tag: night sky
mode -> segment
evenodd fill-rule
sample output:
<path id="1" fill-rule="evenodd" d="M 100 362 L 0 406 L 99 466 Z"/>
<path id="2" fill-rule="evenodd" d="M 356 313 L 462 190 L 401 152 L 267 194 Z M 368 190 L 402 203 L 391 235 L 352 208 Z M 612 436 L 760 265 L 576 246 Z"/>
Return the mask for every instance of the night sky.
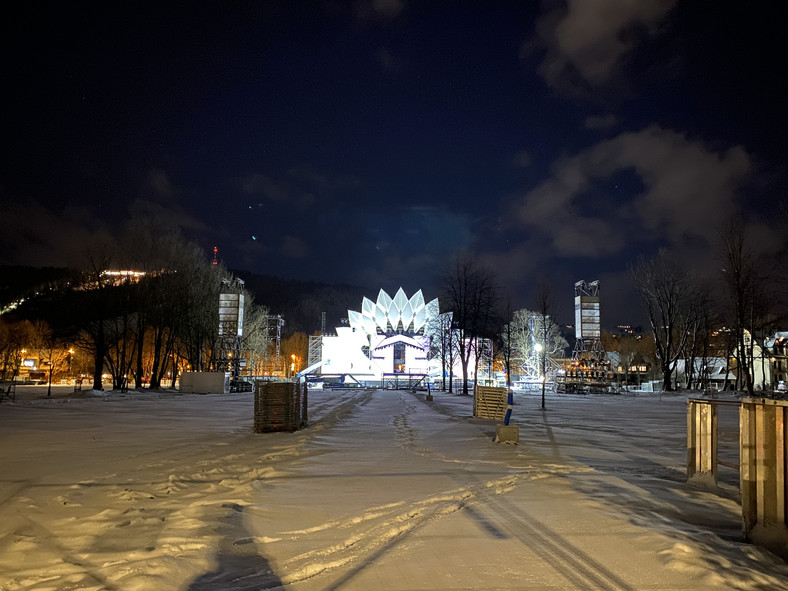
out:
<path id="1" fill-rule="evenodd" d="M 533 307 L 534 283 L 547 280 L 569 319 L 575 280 L 601 280 L 603 324 L 610 326 L 637 318 L 626 268 L 639 256 L 670 246 L 701 273 L 715 266 L 717 229 L 732 216 L 746 219 L 759 247 L 772 252 L 786 243 L 777 223 L 788 191 L 788 92 L 786 88 L 788 23 L 776 1 L 606 0 L 488 2 L 377 0 L 302 2 L 19 2 L 2 22 L 3 156 L 0 166 L 0 259 L 8 264 L 77 265 L 89 241 L 117 231 L 133 215 L 152 215 L 200 243 L 209 259 L 216 244 L 227 267 L 299 279 L 346 283 L 390 291 L 424 289 L 426 298 L 436 297 L 438 278 L 450 254 L 462 248 L 478 254 L 495 273 L 514 307 Z"/>

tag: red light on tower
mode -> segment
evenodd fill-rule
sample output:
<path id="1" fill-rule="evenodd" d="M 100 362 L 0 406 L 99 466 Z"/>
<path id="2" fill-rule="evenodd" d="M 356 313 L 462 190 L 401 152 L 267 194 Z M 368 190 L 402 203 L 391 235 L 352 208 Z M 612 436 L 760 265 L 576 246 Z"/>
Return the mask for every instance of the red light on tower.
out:
<path id="1" fill-rule="evenodd" d="M 218 247 L 214 245 L 213 250 L 213 257 L 212 264 L 217 266 L 218 262 Z"/>

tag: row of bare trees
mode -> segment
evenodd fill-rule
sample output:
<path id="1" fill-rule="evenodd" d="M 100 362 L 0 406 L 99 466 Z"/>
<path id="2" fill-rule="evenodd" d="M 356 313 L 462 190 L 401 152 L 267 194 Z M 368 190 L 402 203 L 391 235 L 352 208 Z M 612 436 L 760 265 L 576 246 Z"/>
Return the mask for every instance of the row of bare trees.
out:
<path id="1" fill-rule="evenodd" d="M 117 245 L 99 245 L 89 253 L 78 290 L 87 306 L 85 313 L 75 315 L 81 320 L 77 343 L 80 348 L 91 353 L 94 359 L 93 388 L 100 389 L 105 368 L 112 376 L 114 389 L 127 389 L 127 376 L 132 376 L 134 388 L 141 388 L 146 380 L 152 389 L 160 388 L 168 373 L 174 382 L 179 371 L 185 366 L 198 370 L 209 367 L 217 330 L 216 310 L 223 271 L 212 267 L 196 245 L 171 232 L 154 231 L 141 224 L 131 226 Z M 135 271 L 127 274 L 110 276 L 106 274 L 107 269 Z"/>
<path id="2" fill-rule="evenodd" d="M 677 388 L 676 368 L 680 360 L 684 362 L 683 388 L 707 388 L 714 361 L 722 360 L 732 387 L 753 393 L 757 382 L 767 387 L 766 360 L 767 341 L 784 318 L 776 293 L 781 274 L 755 253 L 748 243 L 744 223 L 736 221 L 719 230 L 718 274 L 703 278 L 667 249 L 660 250 L 654 256 L 641 258 L 631 267 L 631 275 L 650 325 L 652 342 L 646 349 L 636 341 L 622 346 L 622 361 L 625 368 L 636 358 L 653 357 L 662 378 L 664 392 Z M 568 345 L 554 321 L 556 306 L 546 283 L 538 289 L 535 309 L 512 311 L 510 306 L 501 314 L 494 275 L 475 256 L 462 254 L 455 257 L 444 275 L 441 308 L 451 313 L 439 318 L 432 332 L 438 336 L 433 356 L 440 356 L 443 362 L 443 375 L 450 374 L 457 358 L 462 371 L 462 394 L 468 394 L 469 364 L 481 338 L 494 338 L 508 377 L 513 375 L 513 367 L 529 360 L 538 364 L 533 370 L 545 376 L 547 359 L 565 351 Z M 532 349 L 540 348 L 537 356 Z"/>
<path id="3" fill-rule="evenodd" d="M 0 318 L 0 377 L 4 380 L 13 379 L 18 375 L 24 359 L 29 357 L 37 360 L 46 370 L 48 389 L 48 395 L 51 395 L 51 385 L 54 376 L 64 371 L 71 362 L 73 350 L 66 346 L 47 321 L 40 319 L 34 321 L 24 320 L 13 322 L 6 322 Z"/>
<path id="4" fill-rule="evenodd" d="M 455 256 L 444 274 L 440 302 L 445 312 L 436 319 L 431 332 L 436 335 L 433 354 L 441 359 L 445 386 L 445 376 L 449 374 L 449 392 L 452 388 L 454 360 L 459 360 L 462 376 L 461 393 L 467 395 L 471 360 L 477 363 L 472 375 L 478 375 L 480 339 L 489 339 L 503 359 L 507 377 L 510 386 L 514 364 L 521 365 L 531 359 L 538 359 L 539 371 L 544 377 L 548 358 L 564 350 L 568 346 L 555 321 L 555 302 L 546 283 L 541 284 L 537 295 L 536 310 L 518 310 L 513 312 L 508 304 L 505 310 L 501 310 L 499 292 L 494 274 L 477 258 L 467 253 L 462 253 Z M 542 405 L 544 408 L 544 380 L 542 386 Z"/>
<path id="5" fill-rule="evenodd" d="M 774 293 L 779 276 L 748 246 L 744 224 L 737 220 L 721 230 L 718 256 L 719 272 L 716 276 L 702 278 L 666 249 L 649 258 L 642 258 L 632 267 L 632 277 L 648 317 L 654 341 L 656 359 L 662 375 L 663 391 L 671 391 L 677 386 L 673 379 L 678 361 L 685 360 L 685 388 L 704 387 L 709 376 L 695 369 L 708 367 L 708 360 L 715 358 L 733 361 L 733 366 L 725 364 L 734 388 L 753 394 L 756 382 L 756 345 L 763 352 L 766 347 L 766 340 L 775 329 L 781 316 Z M 760 359 L 761 371 L 765 373 L 765 359 Z M 760 383 L 766 386 L 767 376 L 762 374 Z"/>

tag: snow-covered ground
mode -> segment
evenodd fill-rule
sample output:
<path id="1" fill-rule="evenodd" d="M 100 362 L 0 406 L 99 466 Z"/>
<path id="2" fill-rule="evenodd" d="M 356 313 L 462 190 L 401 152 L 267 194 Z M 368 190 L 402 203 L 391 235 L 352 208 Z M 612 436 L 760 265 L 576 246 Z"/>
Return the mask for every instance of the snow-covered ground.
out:
<path id="1" fill-rule="evenodd" d="M 45 389 L 19 388 L 17 403 L 0 402 L 0 590 L 116 589 L 133 591 L 290 589 L 295 590 L 604 589 L 609 590 L 788 589 L 788 565 L 768 552 L 742 541 L 735 473 L 722 471 L 722 486 L 712 491 L 685 482 L 686 396 L 594 396 L 548 395 L 546 411 L 540 411 L 537 393 L 518 394 L 513 422 L 520 427 L 521 445 L 494 444 L 495 423 L 471 418 L 471 398 L 438 393 L 427 403 L 422 393 L 394 391 L 310 391 L 310 427 L 294 433 L 252 434 L 253 395 L 84 394 L 79 398 L 60 388 L 51 399 L 38 399 Z M 735 416 L 721 435 L 722 453 L 735 455 Z"/>

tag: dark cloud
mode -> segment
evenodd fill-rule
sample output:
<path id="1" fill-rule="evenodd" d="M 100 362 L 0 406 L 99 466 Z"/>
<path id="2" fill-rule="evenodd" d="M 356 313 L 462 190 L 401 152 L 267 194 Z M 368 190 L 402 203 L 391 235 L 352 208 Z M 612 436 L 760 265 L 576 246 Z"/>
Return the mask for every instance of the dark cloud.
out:
<path id="1" fill-rule="evenodd" d="M 519 168 L 527 168 L 531 166 L 533 162 L 533 158 L 529 151 L 525 150 L 520 150 L 514 155 L 513 160 L 514 165 Z"/>
<path id="2" fill-rule="evenodd" d="M 539 73 L 551 87 L 574 94 L 584 88 L 593 88 L 608 85 L 620 70 L 621 64 L 642 37 L 656 34 L 662 21 L 675 4 L 677 0 L 571 0 L 567 3 L 557 3 L 540 18 L 536 30 L 545 54 L 539 68 Z"/>
<path id="3" fill-rule="evenodd" d="M 739 146 L 718 152 L 677 132 L 653 125 L 638 132 L 626 132 L 597 144 L 573 156 L 560 159 L 554 164 L 551 176 L 524 195 L 515 213 L 521 224 L 537 232 L 552 244 L 555 254 L 567 257 L 597 257 L 617 254 L 633 242 L 646 239 L 656 243 L 663 239 L 672 245 L 679 245 L 689 237 L 697 237 L 709 246 L 714 242 L 718 228 L 738 209 L 737 192 L 751 167 L 750 156 Z M 608 186 L 604 195 L 594 197 L 592 190 L 597 182 L 608 179 L 623 171 L 631 171 L 642 184 L 642 191 L 632 192 L 632 186 Z M 625 193 L 618 197 L 614 192 Z"/>
<path id="4" fill-rule="evenodd" d="M 280 204 L 288 204 L 303 210 L 311 206 L 316 202 L 314 194 L 308 192 L 286 180 L 276 180 L 266 175 L 258 173 L 254 173 L 240 180 L 240 188 L 244 195 Z"/>
<path id="5" fill-rule="evenodd" d="M 405 11 L 407 4 L 407 0 L 357 0 L 356 7 L 356 17 L 363 22 L 373 21 L 378 22 L 387 22 L 395 19 Z"/>
<path id="6" fill-rule="evenodd" d="M 166 171 L 156 168 L 151 170 L 150 170 L 146 180 L 146 189 L 156 197 L 166 200 L 172 200 L 176 195 L 176 189 L 171 182 L 166 172 Z"/>
<path id="7" fill-rule="evenodd" d="M 37 203 L 28 201 L 24 203 L 11 203 L 0 206 L 0 217 L 4 228 L 0 236 L 0 251 L 6 264 L 14 264 L 40 266 L 80 266 L 85 263 L 87 253 L 98 244 L 113 244 L 118 230 L 99 218 L 88 208 L 76 207 L 67 207 L 58 213 Z"/>
<path id="8" fill-rule="evenodd" d="M 611 128 L 615 126 L 620 122 L 617 116 L 613 114 L 605 114 L 603 115 L 593 115 L 586 117 L 584 124 L 587 129 L 594 130 L 603 130 Z"/>
<path id="9" fill-rule="evenodd" d="M 306 258 L 309 254 L 309 250 L 306 244 L 301 238 L 287 235 L 283 239 L 281 245 L 281 254 L 288 259 L 301 259 Z"/>

